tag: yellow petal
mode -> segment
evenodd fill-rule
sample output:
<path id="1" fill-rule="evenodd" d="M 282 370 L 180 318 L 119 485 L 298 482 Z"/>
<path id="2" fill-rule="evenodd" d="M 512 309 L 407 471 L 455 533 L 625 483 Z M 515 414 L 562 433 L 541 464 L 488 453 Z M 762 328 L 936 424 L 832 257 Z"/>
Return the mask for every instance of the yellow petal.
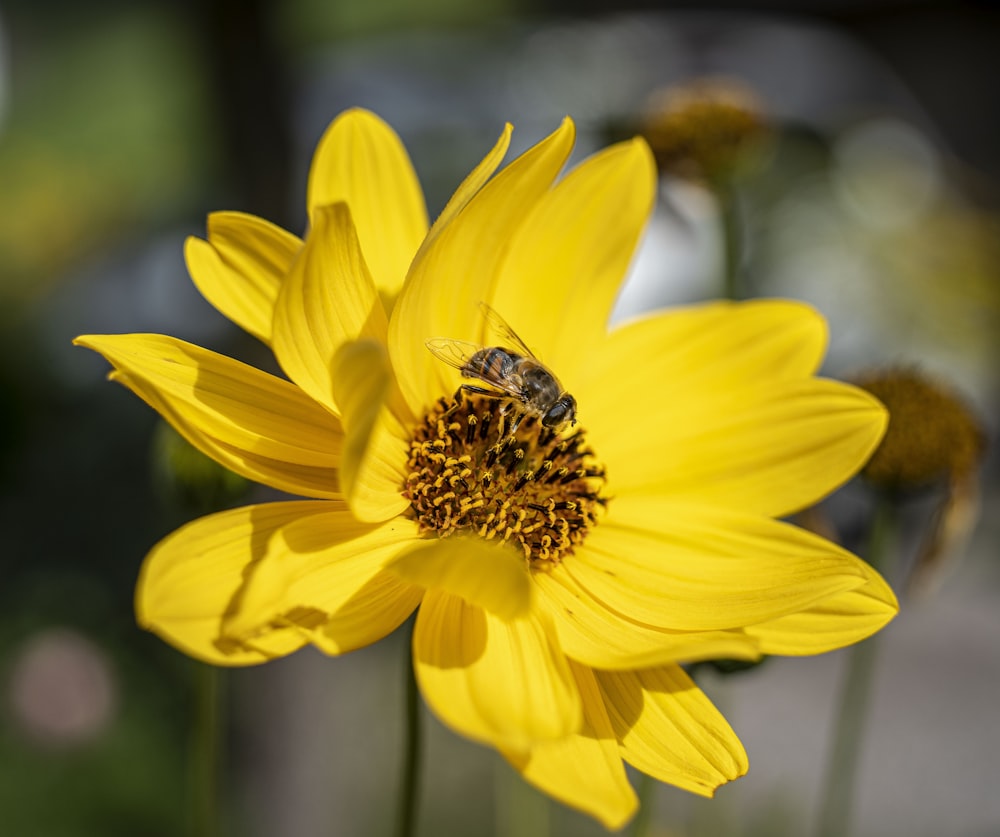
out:
<path id="1" fill-rule="evenodd" d="M 865 578 L 858 559 L 833 544 L 794 526 L 754 515 L 710 507 L 687 505 L 663 498 L 630 495 L 612 498 L 607 518 L 589 532 L 585 543 L 565 564 L 567 573 L 592 597 L 614 611 L 646 624 L 673 630 L 709 631 L 739 628 L 798 612 L 832 595 L 861 586 Z"/>
<path id="2" fill-rule="evenodd" d="M 623 392 L 650 389 L 672 395 L 671 402 L 686 400 L 689 392 L 692 401 L 755 386 L 766 381 L 790 381 L 815 374 L 827 348 L 827 323 L 817 311 L 804 303 L 788 300 L 754 300 L 738 303 L 723 301 L 655 312 L 618 326 L 589 353 L 588 376 L 581 376 L 582 396 L 595 401 L 594 412 L 610 403 L 600 397 L 610 385 Z"/>
<path id="3" fill-rule="evenodd" d="M 510 752 L 523 752 L 539 741 L 558 739 L 580 730 L 582 719 L 581 699 L 567 661 L 553 644 L 549 631 L 537 617 L 506 622 L 452 594 L 431 590 L 426 593 L 417 616 L 413 641 L 415 673 L 425 700 L 442 722 L 460 734 Z"/>
<path id="4" fill-rule="evenodd" d="M 583 727 L 579 733 L 560 740 L 538 744 L 528 754 L 507 754 L 507 758 L 528 782 L 554 798 L 597 819 L 609 830 L 618 830 L 632 817 L 638 806 L 638 800 L 628 781 L 619 751 L 616 736 L 592 671 L 579 665 L 571 665 L 582 698 L 584 713 Z"/>
<path id="5" fill-rule="evenodd" d="M 392 572 L 380 571 L 335 612 L 330 613 L 326 622 L 309 637 L 315 646 L 327 654 L 338 655 L 370 645 L 392 632 L 410 616 L 419 604 L 424 591 L 402 581 Z"/>
<path id="6" fill-rule="evenodd" d="M 333 362 L 334 397 L 340 406 L 345 437 L 341 470 L 341 482 L 353 513 L 362 520 L 371 521 L 385 520 L 403 512 L 410 503 L 401 494 L 406 477 L 405 468 L 408 456 L 407 432 L 387 407 L 396 389 L 384 345 L 371 340 L 360 340 L 342 345 Z"/>
<path id="7" fill-rule="evenodd" d="M 898 604 L 892 591 L 880 575 L 865 562 L 858 561 L 868 580 L 864 586 L 829 597 L 800 612 L 747 628 L 747 633 L 759 641 L 764 653 L 782 655 L 809 655 L 823 653 L 853 644 L 870 636 L 887 624 L 898 613 Z"/>
<path id="8" fill-rule="evenodd" d="M 366 262 L 376 285 L 384 299 L 390 299 L 398 293 L 413 257 L 427 232 L 428 222 L 422 191 L 406 151 L 395 132 L 377 116 L 363 109 L 352 109 L 341 114 L 329 127 L 319 142 L 310 171 L 308 185 L 308 204 L 313 225 L 319 207 L 342 201 L 350 206 Z"/>
<path id="9" fill-rule="evenodd" d="M 737 304 L 725 302 L 653 314 L 616 329 L 608 337 L 593 344 L 573 390 L 578 402 L 580 419 L 600 456 L 608 462 L 617 491 L 657 483 L 683 451 L 677 450 L 707 423 L 725 420 L 748 400 L 758 403 L 762 386 L 778 398 L 784 385 L 806 381 L 819 364 L 826 346 L 826 322 L 812 309 L 800 303 L 784 301 L 756 301 Z"/>
<path id="10" fill-rule="evenodd" d="M 223 637 L 218 641 L 221 647 L 238 647 L 261 656 L 267 660 L 279 658 L 297 651 L 311 639 L 309 633 L 290 620 L 286 620 L 288 624 L 272 625 L 267 632 L 238 643 L 228 637 Z M 222 665 L 233 665 L 237 664 L 231 661 Z"/>
<path id="11" fill-rule="evenodd" d="M 613 611 L 592 597 L 574 581 L 563 565 L 550 572 L 536 572 L 534 577 L 539 605 L 550 614 L 558 635 L 560 646 L 568 657 L 594 667 L 608 669 L 640 668 L 671 662 L 690 662 L 720 658 L 754 660 L 760 657 L 759 641 L 740 630 L 722 631 L 670 631 L 647 625 Z"/>
<path id="12" fill-rule="evenodd" d="M 654 489 L 693 499 L 778 517 L 817 501 L 854 474 L 871 453 L 885 429 L 885 412 L 872 397 L 849 385 L 810 378 L 825 346 L 825 324 L 813 310 L 798 303 L 768 301 L 736 305 L 722 304 L 652 316 L 617 330 L 592 352 L 586 378 L 575 389 L 581 419 L 596 450 L 608 466 L 614 492 Z"/>
<path id="13" fill-rule="evenodd" d="M 185 245 L 185 260 L 194 283 L 209 302 L 231 320 L 266 343 L 270 342 L 274 306 L 283 280 L 302 245 L 298 237 L 258 217 L 238 212 L 216 212 L 208 216 L 208 241 L 189 237 Z"/>
<path id="14" fill-rule="evenodd" d="M 275 655 L 234 641 L 224 636 L 221 629 L 224 616 L 231 610 L 249 569 L 272 551 L 276 532 L 290 523 L 325 514 L 330 505 L 323 501 L 296 501 L 243 507 L 201 518 L 177 530 L 154 547 L 145 559 L 136 589 L 135 607 L 138 622 L 190 656 L 217 665 L 245 665 L 263 662 Z M 307 638 L 291 627 L 275 626 L 271 631 L 287 653 L 306 643 Z"/>
<path id="15" fill-rule="evenodd" d="M 291 271 L 278 298 L 274 318 L 274 351 L 286 374 L 312 398 L 336 411 L 333 395 L 332 365 L 336 354 L 345 344 L 360 339 L 370 339 L 384 344 L 387 326 L 385 313 L 362 253 L 347 204 L 340 203 L 317 208 L 313 215 L 312 227 L 300 256 Z"/>
<path id="16" fill-rule="evenodd" d="M 422 415 L 436 399 L 457 389 L 458 373 L 433 356 L 424 345 L 427 339 L 437 337 L 478 341 L 483 334 L 479 303 L 490 300 L 494 275 L 502 253 L 517 227 L 522 224 L 537 200 L 548 190 L 571 151 L 574 137 L 573 124 L 567 119 L 557 131 L 519 157 L 485 185 L 418 255 L 389 320 L 389 351 L 406 401 L 415 415 Z"/>
<path id="17" fill-rule="evenodd" d="M 245 571 L 245 581 L 221 625 L 225 635 L 246 643 L 275 624 L 289 624 L 309 633 L 309 637 L 327 653 L 341 653 L 372 643 L 394 630 L 412 612 L 421 597 L 421 591 L 403 583 L 382 569 L 398 552 L 418 542 L 420 537 L 416 523 L 402 518 L 378 525 L 364 524 L 353 517 L 344 502 L 326 502 L 324 512 L 295 521 L 275 532 L 267 547 L 267 553 Z"/>
<path id="18" fill-rule="evenodd" d="M 838 382 L 818 378 L 744 390 L 739 400 L 700 406 L 688 416 L 675 415 L 668 429 L 651 430 L 650 443 L 626 453 L 627 442 L 600 452 L 614 468 L 614 491 L 656 491 L 693 501 L 734 508 L 769 516 L 783 516 L 819 501 L 853 476 L 874 451 L 885 430 L 888 416 L 880 403 L 860 389 Z M 657 467 L 629 468 L 637 455 L 646 463 L 657 462 Z M 622 436 L 642 437 L 645 421 Z"/>
<path id="19" fill-rule="evenodd" d="M 226 357 L 170 337 L 151 334 L 93 335 L 79 337 L 75 342 L 99 352 L 117 369 L 113 376 L 161 413 L 182 435 L 203 452 L 243 476 L 289 492 L 316 497 L 338 497 L 338 469 L 342 436 L 339 421 L 290 383 Z"/>
<path id="20" fill-rule="evenodd" d="M 577 376 L 577 367 L 589 363 L 588 343 L 581 343 L 581 335 L 588 341 L 605 333 L 610 311 L 653 206 L 656 181 L 655 163 L 645 141 L 638 139 L 610 147 L 584 161 L 539 200 L 515 234 L 501 268 L 492 301 L 493 307 L 506 319 L 537 356 L 553 368 L 567 387 Z"/>
<path id="21" fill-rule="evenodd" d="M 439 589 L 460 597 L 470 604 L 479 607 L 507 621 L 528 615 L 532 602 L 532 586 L 524 555 L 512 547 L 488 542 L 480 538 L 456 535 L 445 539 L 435 539 L 421 544 L 399 554 L 387 567 L 407 583 L 430 589 Z"/>
<path id="22" fill-rule="evenodd" d="M 628 763 L 658 780 L 707 796 L 712 796 L 717 787 L 747 773 L 748 763 L 743 746 L 725 719 L 683 671 L 676 665 L 628 672 L 595 672 L 613 726 L 621 744 L 621 755 Z"/>

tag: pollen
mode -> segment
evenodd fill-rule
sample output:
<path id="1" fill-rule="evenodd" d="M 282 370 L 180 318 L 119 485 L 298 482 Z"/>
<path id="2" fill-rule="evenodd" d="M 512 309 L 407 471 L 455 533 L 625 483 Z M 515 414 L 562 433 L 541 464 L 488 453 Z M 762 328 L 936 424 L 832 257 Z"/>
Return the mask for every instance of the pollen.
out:
<path id="1" fill-rule="evenodd" d="M 486 539 L 518 544 L 534 570 L 554 567 L 584 541 L 590 528 L 596 525 L 607 499 L 602 493 L 606 482 L 604 469 L 586 442 L 585 433 L 580 427 L 559 434 L 543 426 L 533 415 L 523 419 L 512 436 L 508 431 L 517 413 L 501 400 L 464 395 L 460 390 L 452 399 L 441 398 L 414 433 L 411 443 L 404 495 L 410 500 L 412 513 L 424 531 L 444 538 L 457 532 L 473 532 Z"/>

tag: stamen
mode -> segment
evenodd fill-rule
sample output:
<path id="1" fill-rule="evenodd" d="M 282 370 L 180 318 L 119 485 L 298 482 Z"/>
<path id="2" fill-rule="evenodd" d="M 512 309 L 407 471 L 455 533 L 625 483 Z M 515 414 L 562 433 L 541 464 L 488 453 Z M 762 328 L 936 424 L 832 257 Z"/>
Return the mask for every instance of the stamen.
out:
<path id="1" fill-rule="evenodd" d="M 417 429 L 411 442 L 408 472 L 403 488 L 413 515 L 425 533 L 445 537 L 462 530 L 489 540 L 518 543 L 533 569 L 552 569 L 583 542 L 608 500 L 603 495 L 605 471 L 585 442 L 585 435 L 579 427 L 566 437 L 541 425 L 537 417 L 505 404 L 496 409 L 497 400 L 467 395 L 461 390 L 451 399 L 441 398 Z"/>
<path id="2" fill-rule="evenodd" d="M 534 478 L 534 472 L 528 471 L 523 473 L 516 483 L 515 482 L 514 491 L 518 491 L 523 488 L 525 484 Z"/>

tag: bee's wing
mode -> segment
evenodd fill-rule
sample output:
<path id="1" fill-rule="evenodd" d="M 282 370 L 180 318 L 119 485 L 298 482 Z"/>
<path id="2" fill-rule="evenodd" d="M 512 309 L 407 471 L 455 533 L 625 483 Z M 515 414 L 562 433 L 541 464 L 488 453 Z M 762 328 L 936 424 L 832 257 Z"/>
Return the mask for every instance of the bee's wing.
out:
<path id="1" fill-rule="evenodd" d="M 555 374 L 539 359 L 495 309 L 485 302 L 480 302 L 480 308 L 490 327 L 491 332 L 503 338 L 502 343 L 514 348 L 525 357 L 531 358 L 548 371 L 561 391 L 562 386 Z"/>
<path id="2" fill-rule="evenodd" d="M 435 357 L 456 368 L 463 371 L 470 360 L 482 347 L 470 342 L 448 338 L 432 338 L 425 341 L 425 345 Z"/>
<path id="3" fill-rule="evenodd" d="M 520 379 L 508 380 L 498 375 L 492 367 L 483 368 L 481 364 L 470 365 L 469 360 L 483 348 L 467 341 L 448 338 L 432 338 L 425 341 L 427 348 L 439 359 L 461 371 L 465 377 L 475 378 L 514 398 L 523 400 L 523 394 L 520 385 Z"/>
<path id="4" fill-rule="evenodd" d="M 490 328 L 491 332 L 503 338 L 500 343 L 517 349 L 523 356 L 537 359 L 534 354 L 497 311 L 485 302 L 480 302 L 480 308 Z"/>

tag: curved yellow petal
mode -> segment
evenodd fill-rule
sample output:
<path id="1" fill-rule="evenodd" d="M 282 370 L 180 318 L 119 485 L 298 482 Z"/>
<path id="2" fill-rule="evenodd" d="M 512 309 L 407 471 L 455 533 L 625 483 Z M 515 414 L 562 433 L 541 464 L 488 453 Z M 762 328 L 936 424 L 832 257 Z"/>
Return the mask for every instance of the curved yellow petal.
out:
<path id="1" fill-rule="evenodd" d="M 768 622 L 747 627 L 747 634 L 759 641 L 763 652 L 767 654 L 796 656 L 818 654 L 844 647 L 869 637 L 890 621 L 898 611 L 898 604 L 892 590 L 880 575 L 865 562 L 858 561 L 866 576 L 866 585 L 827 598 L 802 611 Z"/>
<path id="2" fill-rule="evenodd" d="M 759 331 L 757 316 L 734 316 L 747 308 L 732 308 L 733 320 L 753 327 L 741 331 L 751 344 L 729 343 L 730 356 L 715 355 L 715 347 L 702 352 L 700 339 L 692 338 L 691 358 L 683 359 L 683 343 L 670 344 L 670 315 L 641 322 L 613 334 L 595 360 L 589 380 L 576 390 L 580 418 L 596 451 L 607 465 L 614 492 L 654 490 L 705 502 L 779 517 L 818 501 L 856 473 L 880 440 L 886 425 L 886 412 L 873 397 L 848 384 L 806 377 L 821 344 L 821 320 L 795 304 L 769 304 L 758 309 L 771 324 L 766 334 Z M 796 343 L 805 347 L 798 364 L 792 364 Z M 764 371 L 767 357 L 774 358 L 773 373 Z"/>
<path id="3" fill-rule="evenodd" d="M 333 362 L 338 351 L 346 344 L 359 339 L 368 339 L 385 344 L 387 321 L 381 301 L 365 262 L 348 206 L 344 202 L 315 209 L 312 226 L 300 256 L 290 272 L 278 297 L 274 317 L 274 351 L 285 373 L 312 398 L 336 412 L 337 408 L 333 395 Z"/>
<path id="4" fill-rule="evenodd" d="M 302 245 L 298 237 L 263 219 L 240 212 L 217 212 L 209 215 L 207 226 L 208 241 L 189 236 L 185 244 L 185 258 L 192 280 L 204 297 L 219 311 L 251 334 L 266 343 L 270 343 L 274 308 L 282 283 Z"/>
<path id="5" fill-rule="evenodd" d="M 592 597 L 615 612 L 652 626 L 676 630 L 710 631 L 739 628 L 798 612 L 832 595 L 861 586 L 866 580 L 858 559 L 828 541 L 788 524 L 730 510 L 685 504 L 663 498 L 630 495 L 612 498 L 607 518 L 589 532 L 586 541 L 564 565 L 568 574 Z"/>
<path id="6" fill-rule="evenodd" d="M 416 523 L 402 518 L 378 525 L 365 524 L 355 519 L 343 502 L 326 502 L 324 511 L 290 523 L 274 533 L 265 556 L 246 569 L 244 582 L 221 624 L 225 635 L 246 642 L 275 625 L 289 624 L 309 633 L 309 637 L 327 653 L 342 653 L 374 642 L 391 632 L 413 611 L 422 591 L 401 583 L 382 569 L 399 551 L 416 544 L 420 537 Z"/>
<path id="7" fill-rule="evenodd" d="M 415 259 L 389 321 L 389 350 L 406 401 L 415 415 L 422 415 L 436 399 L 457 389 L 458 373 L 433 356 L 424 345 L 427 339 L 437 337 L 478 341 L 483 332 L 478 303 L 490 300 L 494 275 L 503 251 L 517 227 L 522 224 L 537 200 L 548 190 L 571 151 L 575 134 L 572 122 L 566 119 L 557 131 L 513 161 L 475 194 Z"/>
<path id="8" fill-rule="evenodd" d="M 462 182 L 433 224 L 420 248 L 421 251 L 426 250 L 437 237 L 458 215 L 486 183 L 501 163 L 508 150 L 513 129 L 511 123 L 506 123 L 504 129 L 493 148 Z"/>
<path id="9" fill-rule="evenodd" d="M 222 634 L 222 624 L 244 583 L 245 574 L 272 552 L 275 534 L 288 524 L 325 514 L 330 506 L 326 501 L 294 501 L 243 507 L 201 518 L 180 528 L 158 543 L 146 557 L 137 583 L 135 605 L 138 623 L 190 656 L 217 665 L 247 665 L 263 662 L 276 655 L 239 642 Z M 286 654 L 305 644 L 308 639 L 290 626 L 272 625 L 268 630 L 274 635 L 263 647 L 280 646 Z"/>
<path id="10" fill-rule="evenodd" d="M 359 340 L 342 345 L 333 361 L 334 397 L 341 408 L 345 437 L 340 475 L 343 489 L 354 514 L 362 520 L 371 521 L 385 520 L 403 512 L 410 504 L 401 493 L 406 479 L 406 465 L 408 457 L 408 433 L 395 417 L 388 405 L 397 391 L 384 345 L 373 340 Z"/>
<path id="11" fill-rule="evenodd" d="M 597 819 L 609 830 L 619 830 L 633 816 L 638 807 L 638 800 L 626 776 L 616 737 L 593 672 L 583 666 L 571 665 L 583 702 L 584 722 L 580 732 L 559 740 L 537 744 L 526 754 L 504 754 L 527 781 L 552 797 Z"/>
<path id="12" fill-rule="evenodd" d="M 722 301 L 654 312 L 622 324 L 601 340 L 599 333 L 587 337 L 595 341 L 579 385 L 581 400 L 595 402 L 592 411 L 611 411 L 614 399 L 607 399 L 608 386 L 621 393 L 647 392 L 654 396 L 662 393 L 666 402 L 692 401 L 769 382 L 790 381 L 814 375 L 825 355 L 828 337 L 826 322 L 818 312 L 807 304 L 790 300 L 774 299 L 739 302 Z"/>
<path id="13" fill-rule="evenodd" d="M 326 654 L 338 655 L 370 645 L 391 633 L 409 617 L 419 604 L 424 594 L 423 590 L 403 582 L 394 574 L 387 571 L 379 571 L 345 603 L 338 609 L 328 615 L 325 623 L 310 635 L 310 641 Z"/>
<path id="14" fill-rule="evenodd" d="M 311 640 L 309 634 L 298 625 L 289 620 L 283 620 L 288 624 L 278 624 L 270 626 L 266 632 L 245 640 L 241 643 L 225 636 L 219 640 L 220 646 L 241 648 L 247 652 L 251 652 L 261 656 L 267 660 L 283 657 L 298 650 Z M 235 665 L 232 661 L 222 665 Z"/>
<path id="15" fill-rule="evenodd" d="M 315 225 L 317 211 L 320 207 L 342 201 L 350 206 L 367 265 L 383 299 L 390 299 L 398 293 L 414 255 L 428 230 L 428 220 L 422 191 L 405 148 L 392 128 L 371 112 L 353 108 L 339 115 L 328 128 L 318 144 L 309 174 L 307 200 L 311 221 Z"/>
<path id="16" fill-rule="evenodd" d="M 845 464 L 840 448 L 831 451 L 835 473 L 815 467 L 815 458 L 824 454 L 824 438 L 810 439 L 794 425 L 812 405 L 821 409 L 827 387 L 809 380 L 826 349 L 826 323 L 812 308 L 796 302 L 764 300 L 745 303 L 718 303 L 651 315 L 617 329 L 590 353 L 585 377 L 574 384 L 579 416 L 597 453 L 606 463 L 616 492 L 659 486 L 665 481 L 682 486 L 685 497 L 723 503 L 737 507 L 776 517 L 798 502 L 804 504 L 828 491 L 861 464 L 853 458 Z M 776 432 L 777 446 L 762 446 L 752 435 L 759 429 L 767 433 L 774 415 L 760 415 L 769 406 L 785 413 L 789 425 Z M 852 402 L 863 413 L 848 420 L 869 428 L 868 437 L 873 437 L 869 405 Z M 678 480 L 676 467 L 686 462 L 709 478 L 700 482 L 697 470 Z M 821 427 L 837 437 L 839 427 L 835 418 Z M 746 482 L 768 481 L 766 490 Z M 729 446 L 727 451 L 713 451 L 712 444 Z M 795 473 L 784 479 L 781 469 L 792 469 Z M 704 440 L 709 447 L 704 453 L 699 445 Z M 752 423 L 756 419 L 764 423 L 762 429 Z"/>
<path id="17" fill-rule="evenodd" d="M 101 353 L 116 369 L 112 376 L 157 410 L 198 449 L 245 477 L 287 491 L 313 497 L 338 497 L 338 475 L 342 438 L 340 422 L 292 384 L 234 360 L 170 337 L 152 334 L 86 335 L 74 342 Z"/>
<path id="18" fill-rule="evenodd" d="M 242 476 L 285 492 L 316 498 L 332 498 L 340 496 L 339 487 L 339 471 L 335 468 L 316 466 L 271 459 L 251 452 L 202 433 L 183 416 L 176 411 L 171 404 L 150 388 L 140 389 L 135 382 L 130 382 L 114 371 L 109 377 L 123 383 L 168 421 L 190 444 L 227 468 Z"/>
<path id="19" fill-rule="evenodd" d="M 748 766 L 745 750 L 725 719 L 678 665 L 626 672 L 595 672 L 612 725 L 620 742 L 620 752 L 625 761 L 656 779 L 705 796 L 712 796 L 717 787 L 746 773 Z"/>
<path id="20" fill-rule="evenodd" d="M 671 662 L 689 662 L 724 658 L 728 659 L 757 660 L 761 657 L 760 642 L 741 630 L 717 631 L 671 631 L 644 624 L 612 610 L 591 596 L 575 582 L 563 565 L 549 572 L 534 573 L 538 604 L 551 616 L 562 649 L 568 657 L 590 666 L 612 670 L 648 667 Z"/>
<path id="21" fill-rule="evenodd" d="M 537 617 L 507 622 L 448 593 L 432 590 L 427 592 L 419 609 L 413 637 L 414 664 L 417 680 L 427 703 L 443 723 L 463 735 L 509 752 L 524 752 L 538 742 L 562 738 L 579 730 L 582 722 L 581 698 L 567 661 L 556 648 L 547 629 Z"/>
<path id="22" fill-rule="evenodd" d="M 888 417 L 883 405 L 864 391 L 843 383 L 820 379 L 809 380 L 759 389 L 728 409 L 723 405 L 703 421 L 678 422 L 671 436 L 671 455 L 663 464 L 660 476 L 643 487 L 684 498 L 779 517 L 816 503 L 851 478 L 869 458 L 884 434 Z M 657 444 L 644 449 L 648 458 L 665 447 Z"/>
<path id="23" fill-rule="evenodd" d="M 585 160 L 541 198 L 516 232 L 502 262 L 491 303 L 539 358 L 549 364 L 567 387 L 578 377 L 578 367 L 589 364 L 589 341 L 605 333 L 610 311 L 653 206 L 657 179 L 655 164 L 646 141 L 638 139 L 613 146 Z"/>
<path id="24" fill-rule="evenodd" d="M 434 539 L 402 552 L 389 563 L 387 568 L 408 583 L 425 588 L 443 590 L 489 612 L 506 621 L 527 616 L 532 604 L 532 585 L 523 553 L 507 545 L 498 545 L 479 538 L 456 535 L 445 539 Z"/>

